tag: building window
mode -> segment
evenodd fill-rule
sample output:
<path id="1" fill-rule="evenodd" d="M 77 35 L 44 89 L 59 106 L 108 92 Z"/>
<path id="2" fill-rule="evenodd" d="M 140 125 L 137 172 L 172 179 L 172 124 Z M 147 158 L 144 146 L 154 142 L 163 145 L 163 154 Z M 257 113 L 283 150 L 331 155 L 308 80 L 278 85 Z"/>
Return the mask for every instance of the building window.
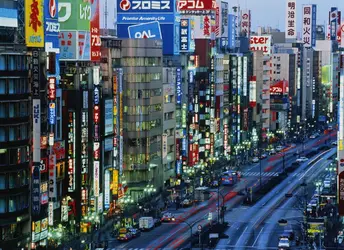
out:
<path id="1" fill-rule="evenodd" d="M 5 127 L 0 127 L 0 142 L 5 142 L 6 140 L 6 132 Z"/>
<path id="2" fill-rule="evenodd" d="M 14 127 L 10 127 L 9 130 L 9 141 L 15 141 L 16 140 L 15 137 L 15 128 Z"/>
<path id="3" fill-rule="evenodd" d="M 6 59 L 4 55 L 0 55 L 0 70 L 5 70 L 6 68 Z"/>
<path id="4" fill-rule="evenodd" d="M 15 212 L 17 208 L 17 206 L 16 197 L 12 197 L 14 196 L 10 197 L 9 202 L 9 212 Z"/>
<path id="5" fill-rule="evenodd" d="M 0 94 L 6 94 L 6 83 L 5 79 L 0 79 Z"/>
<path id="6" fill-rule="evenodd" d="M 0 149 L 0 165 L 6 165 L 7 163 L 7 149 Z"/>
<path id="7" fill-rule="evenodd" d="M 8 55 L 8 70 L 16 70 L 16 64 L 15 62 L 16 56 L 14 56 L 10 55 L 9 57 Z"/>
<path id="8" fill-rule="evenodd" d="M 2 190 L 6 189 L 6 175 L 4 174 L 0 174 L 0 190 Z"/>
<path id="9" fill-rule="evenodd" d="M 0 198 L 0 215 L 2 213 L 6 213 L 6 199 L 4 198 Z"/>

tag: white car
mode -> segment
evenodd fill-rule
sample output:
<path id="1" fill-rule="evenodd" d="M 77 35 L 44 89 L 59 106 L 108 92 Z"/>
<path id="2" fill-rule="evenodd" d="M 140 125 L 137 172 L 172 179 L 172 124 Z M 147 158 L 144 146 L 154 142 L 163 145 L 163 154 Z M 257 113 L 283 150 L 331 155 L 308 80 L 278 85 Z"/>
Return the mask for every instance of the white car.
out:
<path id="1" fill-rule="evenodd" d="M 290 242 L 288 238 L 281 238 L 279 241 L 278 245 L 279 249 L 289 249 L 290 247 Z"/>
<path id="2" fill-rule="evenodd" d="M 331 144 L 334 146 L 337 146 L 337 141 L 333 141 Z"/>
<path id="3" fill-rule="evenodd" d="M 282 146 L 277 146 L 276 149 L 278 152 L 284 149 L 284 147 Z"/>
<path id="4" fill-rule="evenodd" d="M 259 162 L 259 158 L 258 157 L 254 157 L 252 160 L 253 163 L 258 163 Z"/>
<path id="5" fill-rule="evenodd" d="M 297 159 L 296 158 L 296 162 L 301 163 L 301 162 L 305 162 L 309 160 L 307 157 L 301 157 Z"/>

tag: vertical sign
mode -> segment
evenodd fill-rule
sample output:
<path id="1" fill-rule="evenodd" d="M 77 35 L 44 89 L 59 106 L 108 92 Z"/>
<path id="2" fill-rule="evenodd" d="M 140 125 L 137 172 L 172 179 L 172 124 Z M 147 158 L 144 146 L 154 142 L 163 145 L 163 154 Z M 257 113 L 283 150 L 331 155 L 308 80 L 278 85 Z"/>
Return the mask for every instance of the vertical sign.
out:
<path id="1" fill-rule="evenodd" d="M 40 145 L 41 125 L 41 103 L 40 99 L 34 99 L 32 100 L 33 106 L 33 112 L 32 110 L 33 118 L 33 161 L 34 163 L 38 163 L 41 161 L 40 156 Z"/>
<path id="2" fill-rule="evenodd" d="M 251 21 L 251 14 L 250 10 L 242 10 L 241 13 L 241 26 L 240 24 L 241 33 L 247 37 L 251 36 L 250 35 Z"/>
<path id="3" fill-rule="evenodd" d="M 247 69 L 248 65 L 247 58 L 248 57 L 244 56 L 243 61 L 243 96 L 246 97 L 247 95 Z"/>
<path id="4" fill-rule="evenodd" d="M 75 190 L 75 112 L 73 111 L 69 111 L 68 114 L 68 155 L 67 153 L 68 159 L 68 192 L 74 192 Z"/>
<path id="5" fill-rule="evenodd" d="M 179 51 L 182 52 L 187 52 L 189 51 L 190 39 L 190 23 L 189 19 L 181 19 L 180 24 L 180 47 Z"/>
<path id="6" fill-rule="evenodd" d="M 33 166 L 32 177 L 32 213 L 36 215 L 38 215 L 40 212 L 40 208 L 41 204 L 40 199 L 40 167 L 36 165 Z"/>
<path id="7" fill-rule="evenodd" d="M 256 76 L 252 76 L 250 77 L 249 86 L 249 103 L 250 107 L 255 107 L 256 105 Z"/>
<path id="8" fill-rule="evenodd" d="M 337 20 L 337 41 L 340 47 L 341 44 L 342 38 L 341 20 L 341 11 L 338 11 Z"/>
<path id="9" fill-rule="evenodd" d="M 303 20 L 302 36 L 302 40 L 304 44 L 304 48 L 305 46 L 307 48 L 312 47 L 312 5 L 304 5 L 303 8 Z"/>
<path id="10" fill-rule="evenodd" d="M 43 48 L 44 46 L 44 24 L 43 15 L 44 17 L 43 8 L 43 1 L 41 0 L 25 0 L 25 38 L 27 47 L 39 47 Z"/>
<path id="11" fill-rule="evenodd" d="M 49 198 L 55 198 L 57 197 L 56 186 L 56 155 L 54 154 L 50 154 L 49 157 Z"/>
<path id="12" fill-rule="evenodd" d="M 118 156 L 118 130 L 119 132 L 118 123 L 118 109 L 117 88 L 117 73 L 115 70 L 113 73 L 113 106 L 114 104 L 113 111 L 113 129 L 114 133 L 113 150 L 113 166 L 115 169 L 118 168 L 117 160 Z"/>
<path id="13" fill-rule="evenodd" d="M 312 7 L 312 25 L 311 23 L 312 29 L 312 34 L 311 32 L 312 38 L 311 36 L 312 42 L 312 47 L 315 47 L 316 45 L 316 28 L 317 12 L 317 5 L 313 4 Z"/>
<path id="14" fill-rule="evenodd" d="M 105 171 L 104 178 L 104 205 L 105 209 L 108 209 L 110 206 L 110 172 L 107 168 Z"/>
<path id="15" fill-rule="evenodd" d="M 221 1 L 221 13 L 222 17 L 221 18 L 222 22 L 221 29 L 221 43 L 220 45 L 222 49 L 226 48 L 228 45 L 228 9 L 228 4 L 229 3 Z"/>
<path id="16" fill-rule="evenodd" d="M 58 51 L 59 46 L 58 42 L 59 42 L 58 38 L 60 30 L 60 25 L 58 22 L 58 0 L 44 0 L 44 27 L 45 43 L 46 51 L 49 52 L 54 52 L 50 50 L 53 49 L 57 49 Z"/>
<path id="17" fill-rule="evenodd" d="M 54 218 L 53 214 L 54 216 L 53 210 L 54 212 L 54 207 L 53 202 L 49 202 L 48 205 L 48 224 L 49 226 L 53 226 L 54 224 Z"/>
<path id="18" fill-rule="evenodd" d="M 82 104 L 81 117 L 81 187 L 82 191 L 81 196 L 81 206 L 82 206 L 81 210 L 86 212 L 88 204 L 89 186 L 89 180 L 88 182 L 89 174 L 89 148 L 88 141 L 89 133 L 88 135 L 89 127 L 89 123 L 88 125 L 89 117 L 89 109 L 88 111 L 89 105 L 89 100 L 88 90 L 83 90 L 82 100 L 83 106 Z"/>
<path id="19" fill-rule="evenodd" d="M 99 8 L 100 0 L 94 0 L 92 1 L 91 2 L 91 19 L 90 23 L 91 41 L 91 61 L 100 61 L 100 50 L 101 46 L 100 29 L 99 22 L 100 24 L 100 18 L 99 13 L 100 15 Z"/>
<path id="20" fill-rule="evenodd" d="M 287 4 L 286 9 L 286 20 L 285 35 L 286 39 L 291 39 L 295 40 L 297 35 L 296 28 L 296 1 L 294 0 L 288 0 L 286 4 Z"/>
<path id="21" fill-rule="evenodd" d="M 93 160 L 94 158 L 93 167 L 93 185 L 94 195 L 95 197 L 99 197 L 100 179 L 100 154 L 101 156 L 100 149 L 100 95 L 100 86 L 99 88 L 100 80 L 100 71 L 98 66 L 94 66 L 96 67 L 93 67 L 93 83 L 94 87 L 93 98 L 93 120 L 94 126 L 93 141 Z"/>
<path id="22" fill-rule="evenodd" d="M 40 58 L 40 53 L 38 49 L 33 49 L 32 52 L 32 61 L 31 80 L 31 90 L 33 99 L 40 99 L 40 66 L 39 62 Z"/>
<path id="23" fill-rule="evenodd" d="M 181 68 L 177 68 L 176 71 L 176 93 L 177 97 L 176 102 L 177 104 L 181 104 L 182 100 L 182 85 L 181 87 L 182 82 L 180 81 L 182 81 L 181 72 Z"/>
<path id="24" fill-rule="evenodd" d="M 167 135 L 165 132 L 162 136 L 162 155 L 163 159 L 167 157 Z"/>
<path id="25" fill-rule="evenodd" d="M 339 101 L 339 108 L 338 112 L 339 114 L 338 121 L 339 119 L 338 138 L 338 181 L 337 179 L 338 187 L 338 193 L 337 197 L 339 206 L 338 210 L 340 216 L 344 216 L 344 149 L 343 145 L 344 137 L 344 53 L 342 52 L 341 51 L 340 60 L 340 70 Z"/>
<path id="26" fill-rule="evenodd" d="M 94 186 L 93 184 L 94 194 L 95 197 L 99 197 L 99 180 L 100 162 L 98 161 L 94 161 L 93 170 Z"/>
<path id="27" fill-rule="evenodd" d="M 329 13 L 329 17 L 330 35 L 330 40 L 331 40 L 335 41 L 337 38 L 337 27 L 338 9 L 335 7 L 331 7 L 331 11 Z"/>
<path id="28" fill-rule="evenodd" d="M 113 170 L 113 176 L 112 181 L 113 185 L 112 189 L 112 193 L 114 196 L 118 196 L 119 180 L 119 174 L 118 170 Z"/>
<path id="29" fill-rule="evenodd" d="M 236 16 L 232 14 L 229 14 L 228 17 L 228 49 L 233 49 L 235 48 L 236 32 Z"/>
<path id="30" fill-rule="evenodd" d="M 216 0 L 215 17 L 215 34 L 216 38 L 221 38 L 222 30 L 222 12 L 221 7 L 222 9 L 221 0 Z"/>

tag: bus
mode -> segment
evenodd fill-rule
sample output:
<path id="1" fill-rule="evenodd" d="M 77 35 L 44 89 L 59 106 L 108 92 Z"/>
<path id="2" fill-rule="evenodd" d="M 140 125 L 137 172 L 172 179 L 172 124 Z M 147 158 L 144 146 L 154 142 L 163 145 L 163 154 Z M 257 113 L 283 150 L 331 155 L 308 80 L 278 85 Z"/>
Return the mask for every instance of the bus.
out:
<path id="1" fill-rule="evenodd" d="M 223 173 L 222 173 L 221 177 L 221 181 L 222 185 L 233 185 L 237 183 L 238 179 L 237 173 L 234 171 L 228 170 L 230 171 L 227 171 Z"/>

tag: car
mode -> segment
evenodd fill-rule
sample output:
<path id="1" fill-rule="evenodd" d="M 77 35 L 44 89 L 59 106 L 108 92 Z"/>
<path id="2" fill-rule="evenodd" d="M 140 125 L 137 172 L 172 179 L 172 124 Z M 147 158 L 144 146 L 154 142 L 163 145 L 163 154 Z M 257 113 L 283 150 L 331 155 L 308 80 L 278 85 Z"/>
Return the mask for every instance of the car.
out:
<path id="1" fill-rule="evenodd" d="M 133 228 L 129 228 L 128 230 L 129 232 L 132 236 L 132 238 L 136 238 L 140 236 L 141 235 L 141 231 L 138 229 Z"/>
<path id="2" fill-rule="evenodd" d="M 181 203 L 182 207 L 188 207 L 192 205 L 193 204 L 192 200 L 188 199 L 184 199 Z"/>
<path id="3" fill-rule="evenodd" d="M 278 245 L 279 249 L 289 249 L 290 247 L 290 242 L 288 238 L 281 238 L 279 241 Z"/>
<path id="4" fill-rule="evenodd" d="M 269 155 L 275 155 L 276 154 L 276 150 L 275 149 L 271 149 L 269 153 Z"/>
<path id="5" fill-rule="evenodd" d="M 210 186 L 214 188 L 219 186 L 219 181 L 217 180 L 212 180 L 210 184 Z"/>
<path id="6" fill-rule="evenodd" d="M 161 222 L 168 222 L 175 221 L 175 218 L 173 214 L 171 213 L 167 213 L 163 214 L 163 215 L 161 219 Z"/>
<path id="7" fill-rule="evenodd" d="M 265 154 L 263 154 L 258 158 L 263 159 L 267 158 L 267 154 L 263 153 Z"/>
<path id="8" fill-rule="evenodd" d="M 132 239 L 133 238 L 131 233 L 122 233 L 118 235 L 117 240 L 120 241 L 128 241 Z"/>
<path id="9" fill-rule="evenodd" d="M 283 150 L 285 148 L 282 146 L 277 146 L 276 149 L 278 152 Z"/>
<path id="10" fill-rule="evenodd" d="M 308 161 L 309 159 L 306 157 L 301 157 L 297 159 L 296 158 L 296 162 L 300 162 L 299 163 Z"/>
<path id="11" fill-rule="evenodd" d="M 337 146 L 337 141 L 333 141 L 331 144 L 331 145 L 336 146 Z"/>
<path id="12" fill-rule="evenodd" d="M 253 157 L 252 162 L 254 163 L 258 163 L 259 162 L 259 158 L 257 157 Z"/>

